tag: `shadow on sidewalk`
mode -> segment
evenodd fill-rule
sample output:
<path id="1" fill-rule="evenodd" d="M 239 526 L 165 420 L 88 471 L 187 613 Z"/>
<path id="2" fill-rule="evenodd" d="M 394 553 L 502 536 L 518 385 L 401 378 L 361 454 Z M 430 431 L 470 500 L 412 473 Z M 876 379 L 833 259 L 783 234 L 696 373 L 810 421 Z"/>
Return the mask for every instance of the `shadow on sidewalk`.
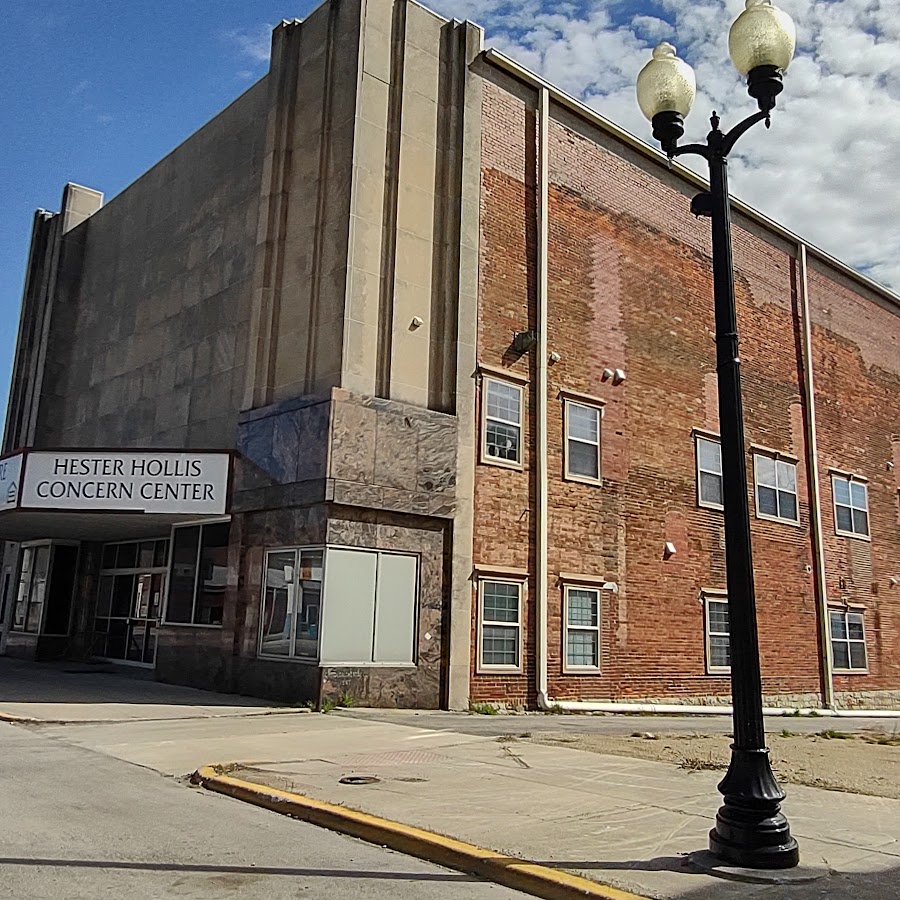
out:
<path id="1" fill-rule="evenodd" d="M 642 860 L 534 860 L 537 864 L 551 868 L 573 871 L 667 871 L 715 878 L 721 882 L 741 883 L 744 892 L 740 896 L 757 897 L 766 892 L 765 896 L 785 900 L 886 900 L 900 900 L 900 867 L 867 872 L 842 873 L 829 868 L 826 861 L 821 861 L 825 874 L 809 882 L 793 884 L 762 884 L 728 872 L 714 873 L 694 868 L 686 856 L 661 856 Z M 690 890 L 679 895 L 679 900 L 721 900 L 723 887 L 717 883 Z"/>
<path id="2" fill-rule="evenodd" d="M 425 873 L 306 868 L 168 863 L 16 857 L 0 857 L 0 866 L 13 865 L 34 867 L 83 868 L 89 869 L 176 872 L 233 875 L 264 875 L 298 877 L 342 878 L 384 880 L 448 882 L 479 882 L 483 880 L 460 873 L 448 872 Z"/>
<path id="3" fill-rule="evenodd" d="M 232 694 L 224 694 L 156 681 L 152 670 L 101 663 L 65 662 L 36 662 L 0 657 L 0 703 L 71 704 L 145 704 L 179 706 L 277 707 L 283 704 Z"/>

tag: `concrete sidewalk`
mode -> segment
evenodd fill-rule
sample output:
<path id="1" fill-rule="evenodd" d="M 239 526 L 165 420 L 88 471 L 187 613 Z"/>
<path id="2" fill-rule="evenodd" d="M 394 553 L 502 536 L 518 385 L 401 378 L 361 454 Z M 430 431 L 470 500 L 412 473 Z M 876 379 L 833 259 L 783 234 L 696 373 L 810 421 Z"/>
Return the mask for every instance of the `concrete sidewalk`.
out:
<path id="1" fill-rule="evenodd" d="M 304 732 L 292 759 L 269 758 L 236 769 L 234 776 L 441 833 L 510 855 L 532 860 L 652 897 L 727 898 L 832 898 L 855 897 L 883 900 L 900 896 L 897 871 L 900 866 L 900 801 L 790 786 L 786 810 L 801 848 L 804 870 L 816 869 L 823 877 L 809 883 L 772 886 L 725 880 L 693 871 L 686 863 L 686 854 L 705 849 L 719 797 L 715 787 L 722 773 L 688 772 L 669 765 L 533 744 L 523 740 L 437 732 L 331 715 L 332 727 Z M 361 785 L 342 784 L 341 779 L 352 775 L 377 777 L 377 782 Z"/>

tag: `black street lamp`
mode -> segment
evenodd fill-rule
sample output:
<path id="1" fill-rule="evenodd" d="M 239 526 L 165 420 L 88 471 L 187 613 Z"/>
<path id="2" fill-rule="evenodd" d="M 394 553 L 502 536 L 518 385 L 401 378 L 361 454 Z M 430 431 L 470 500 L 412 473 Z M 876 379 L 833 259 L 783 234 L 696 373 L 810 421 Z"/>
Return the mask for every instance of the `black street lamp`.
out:
<path id="1" fill-rule="evenodd" d="M 748 93 L 758 101 L 759 110 L 725 134 L 719 128 L 719 117 L 713 112 L 707 143 L 678 146 L 696 91 L 693 69 L 677 57 L 675 48 L 663 42 L 653 52 L 653 58 L 642 70 L 637 81 L 638 103 L 653 126 L 653 133 L 670 159 L 683 154 L 701 155 L 709 165 L 710 190 L 693 198 L 691 212 L 711 218 L 718 385 L 730 639 L 734 740 L 729 770 L 718 787 L 724 799 L 709 837 L 710 852 L 730 864 L 754 868 L 781 869 L 797 866 L 800 851 L 780 806 L 785 797 L 772 772 L 765 737 L 751 542 L 736 310 L 734 288 L 729 197 L 727 179 L 727 157 L 735 143 L 752 125 L 764 120 L 768 128 L 777 95 L 782 89 L 782 74 L 793 57 L 796 30 L 790 17 L 767 0 L 747 0 L 745 11 L 734 21 L 729 36 L 729 51 L 737 70 L 748 77 Z"/>

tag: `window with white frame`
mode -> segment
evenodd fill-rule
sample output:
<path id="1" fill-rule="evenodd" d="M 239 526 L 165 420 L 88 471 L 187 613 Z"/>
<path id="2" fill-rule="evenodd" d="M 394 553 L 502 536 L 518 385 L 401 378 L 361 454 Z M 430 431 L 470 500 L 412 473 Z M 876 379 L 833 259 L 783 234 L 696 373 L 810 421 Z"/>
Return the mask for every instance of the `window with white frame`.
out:
<path id="1" fill-rule="evenodd" d="M 517 670 L 521 669 L 521 656 L 522 638 L 521 615 L 522 583 L 502 580 L 481 580 L 480 585 L 480 651 L 479 658 L 480 668 L 489 670 L 494 669 Z"/>
<path id="2" fill-rule="evenodd" d="M 566 585 L 565 590 L 565 668 L 571 671 L 600 670 L 600 639 L 601 617 L 600 593 L 598 589 Z"/>
<path id="3" fill-rule="evenodd" d="M 483 460 L 509 465 L 521 465 L 522 458 L 523 389 L 519 386 L 486 376 L 483 381 Z"/>
<path id="4" fill-rule="evenodd" d="M 835 526 L 838 533 L 856 536 L 868 537 L 870 533 L 869 528 L 868 497 L 866 483 L 848 476 L 833 474 L 832 480 L 835 516 Z"/>
<path id="5" fill-rule="evenodd" d="M 215 522 L 196 525 L 176 527 L 173 531 L 165 620 L 166 624 L 222 625 L 226 583 L 229 522 Z"/>
<path id="6" fill-rule="evenodd" d="M 707 672 L 712 673 L 726 673 L 730 671 L 731 662 L 730 647 L 730 621 L 728 601 L 723 595 L 704 595 L 705 613 Z"/>
<path id="7" fill-rule="evenodd" d="M 833 663 L 836 670 L 854 671 L 867 670 L 867 657 L 863 614 L 859 612 L 831 609 L 829 613 L 829 617 Z"/>
<path id="8" fill-rule="evenodd" d="M 697 436 L 696 445 L 698 503 L 701 507 L 723 508 L 723 484 L 721 454 L 721 446 L 718 440 Z"/>
<path id="9" fill-rule="evenodd" d="M 796 463 L 757 452 L 754 456 L 754 466 L 756 482 L 756 493 L 757 515 L 760 517 L 792 522 L 799 522 L 797 487 L 797 470 Z"/>
<path id="10" fill-rule="evenodd" d="M 600 430 L 602 414 L 602 408 L 568 400 L 564 400 L 566 433 L 565 472 L 567 478 L 595 482 L 600 482 Z"/>

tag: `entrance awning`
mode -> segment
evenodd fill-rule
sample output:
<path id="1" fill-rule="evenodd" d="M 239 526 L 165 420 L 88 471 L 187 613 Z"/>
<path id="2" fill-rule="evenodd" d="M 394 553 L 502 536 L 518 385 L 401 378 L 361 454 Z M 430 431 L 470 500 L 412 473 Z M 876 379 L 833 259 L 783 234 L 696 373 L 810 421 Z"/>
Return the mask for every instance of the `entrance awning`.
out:
<path id="1" fill-rule="evenodd" d="M 200 452 L 139 450 L 115 451 L 79 449 L 54 451 L 27 450 L 0 459 L 0 540 L 18 542 L 46 538 L 76 540 L 117 541 L 165 535 L 173 524 L 224 514 L 228 511 L 232 453 L 225 451 Z"/>
<path id="2" fill-rule="evenodd" d="M 118 542 L 167 536 L 171 526 L 182 522 L 198 520 L 198 515 L 177 515 L 109 512 L 97 513 L 84 512 L 17 510 L 0 514 L 0 541 L 20 542 L 46 539 L 83 541 Z"/>

